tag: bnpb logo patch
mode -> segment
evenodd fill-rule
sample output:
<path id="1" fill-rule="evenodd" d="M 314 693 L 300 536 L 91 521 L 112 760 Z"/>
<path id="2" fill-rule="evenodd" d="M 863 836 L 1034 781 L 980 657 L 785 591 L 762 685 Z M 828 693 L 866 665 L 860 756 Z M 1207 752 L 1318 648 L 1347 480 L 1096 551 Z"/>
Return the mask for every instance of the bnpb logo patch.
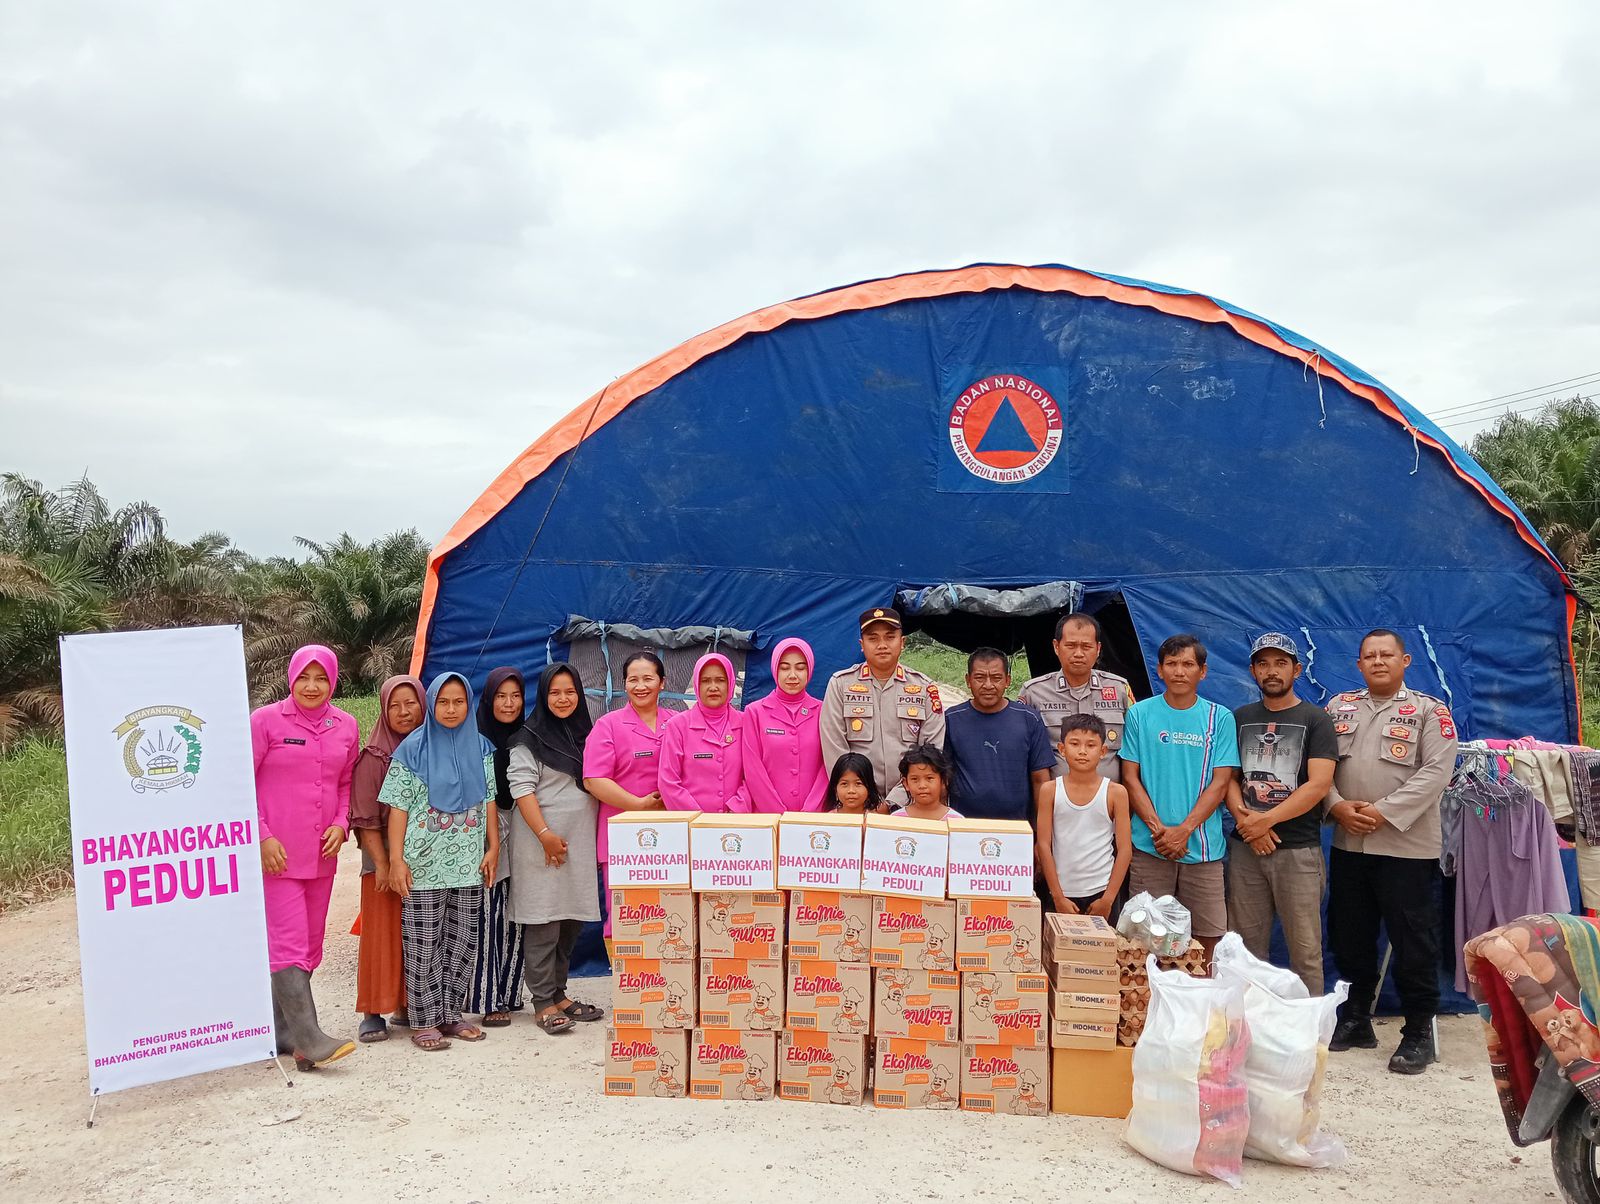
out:
<path id="1" fill-rule="evenodd" d="M 995 483 L 1015 483 L 1035 477 L 1053 460 L 1065 439 L 1061 409 L 1049 391 L 1025 377 L 1000 373 L 975 382 L 962 391 L 950 411 L 948 422 L 949 441 L 958 461 L 973 475 Z"/>

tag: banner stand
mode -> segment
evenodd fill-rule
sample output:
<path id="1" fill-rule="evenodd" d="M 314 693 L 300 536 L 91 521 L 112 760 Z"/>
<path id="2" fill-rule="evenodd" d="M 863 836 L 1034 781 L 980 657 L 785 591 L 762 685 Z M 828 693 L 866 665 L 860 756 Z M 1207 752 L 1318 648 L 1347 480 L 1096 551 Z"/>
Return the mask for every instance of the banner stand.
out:
<path id="1" fill-rule="evenodd" d="M 275 1056 L 268 1060 L 279 1072 L 284 1081 L 285 1087 L 292 1089 L 295 1085 L 294 1081 L 289 1077 L 282 1064 L 281 1056 Z M 90 1110 L 86 1127 L 91 1130 L 95 1124 L 96 1113 L 100 1096 L 100 1089 L 96 1088 L 92 1093 Z"/>

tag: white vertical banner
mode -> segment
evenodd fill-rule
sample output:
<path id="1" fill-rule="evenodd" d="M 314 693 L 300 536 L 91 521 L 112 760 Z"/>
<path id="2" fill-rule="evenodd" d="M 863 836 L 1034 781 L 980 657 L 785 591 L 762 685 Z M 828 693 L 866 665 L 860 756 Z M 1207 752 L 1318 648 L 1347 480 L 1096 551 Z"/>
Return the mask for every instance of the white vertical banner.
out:
<path id="1" fill-rule="evenodd" d="M 97 1094 L 272 1057 L 275 1050 L 242 633 L 237 625 L 63 637 L 61 644 L 67 766 L 91 1094 Z"/>

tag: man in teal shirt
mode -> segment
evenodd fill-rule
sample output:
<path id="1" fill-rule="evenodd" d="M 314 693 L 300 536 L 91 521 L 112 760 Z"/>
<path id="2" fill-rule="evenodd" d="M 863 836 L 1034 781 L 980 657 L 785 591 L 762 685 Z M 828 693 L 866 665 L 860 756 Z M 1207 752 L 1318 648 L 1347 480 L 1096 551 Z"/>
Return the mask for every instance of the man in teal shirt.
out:
<path id="1" fill-rule="evenodd" d="M 1197 691 L 1206 674 L 1207 651 L 1197 637 L 1182 633 L 1165 639 L 1158 651 L 1158 671 L 1166 692 L 1135 704 L 1127 712 L 1122 753 L 1123 777 L 1133 812 L 1133 857 L 1129 872 L 1130 891 L 1173 896 L 1190 911 L 1192 936 L 1202 944 L 1208 964 L 1215 944 L 1227 929 L 1223 861 L 1227 850 L 1219 811 L 1234 769 L 1239 766 L 1236 726 L 1230 709 L 1200 697 Z"/>

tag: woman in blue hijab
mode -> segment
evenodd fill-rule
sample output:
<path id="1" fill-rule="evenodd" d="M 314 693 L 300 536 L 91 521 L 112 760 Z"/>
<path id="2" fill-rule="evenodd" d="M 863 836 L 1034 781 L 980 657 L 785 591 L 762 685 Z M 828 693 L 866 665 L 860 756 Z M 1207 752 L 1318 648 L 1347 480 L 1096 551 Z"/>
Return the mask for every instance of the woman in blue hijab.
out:
<path id="1" fill-rule="evenodd" d="M 491 746 L 472 721 L 473 704 L 471 687 L 459 673 L 446 672 L 428 686 L 424 723 L 396 747 L 378 799 L 389 806 L 390 886 L 402 899 L 402 944 L 412 1042 L 428 1052 L 448 1048 L 447 1036 L 467 1041 L 483 1040 L 483 1030 L 461 1020 L 474 963 L 485 886 L 493 881 L 499 854 L 499 827 L 489 812 L 497 792 Z"/>

